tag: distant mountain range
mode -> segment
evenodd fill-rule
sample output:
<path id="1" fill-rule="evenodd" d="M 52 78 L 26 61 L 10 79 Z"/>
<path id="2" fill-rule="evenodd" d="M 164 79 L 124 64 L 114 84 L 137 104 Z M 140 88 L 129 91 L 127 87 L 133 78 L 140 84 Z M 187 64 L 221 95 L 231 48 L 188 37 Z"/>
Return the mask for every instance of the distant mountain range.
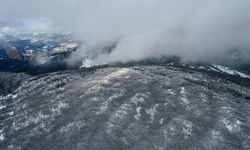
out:
<path id="1" fill-rule="evenodd" d="M 76 51 L 79 45 L 79 42 L 73 41 L 71 35 L 67 34 L 61 34 L 57 33 L 53 34 L 47 34 L 43 33 L 35 34 L 25 34 L 1 35 L 0 46 L 0 70 L 4 71 L 21 72 L 34 72 L 32 73 L 41 72 L 47 72 L 65 69 L 69 67 L 78 68 L 81 64 L 75 64 L 71 66 L 68 66 L 66 61 L 74 51 Z"/>

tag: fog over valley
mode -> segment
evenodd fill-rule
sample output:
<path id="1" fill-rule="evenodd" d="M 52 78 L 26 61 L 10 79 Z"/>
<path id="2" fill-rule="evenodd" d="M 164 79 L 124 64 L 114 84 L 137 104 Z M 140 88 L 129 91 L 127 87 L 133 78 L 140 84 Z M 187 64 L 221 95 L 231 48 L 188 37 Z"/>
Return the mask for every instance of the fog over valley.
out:
<path id="1" fill-rule="evenodd" d="M 249 62 L 250 56 L 250 44 L 249 40 L 250 36 L 250 1 L 246 0 L 207 0 L 203 1 L 195 0 L 177 0 L 173 1 L 167 0 L 111 0 L 107 1 L 101 0 L 73 0 L 69 1 L 61 0 L 45 0 L 37 2 L 32 0 L 19 1 L 15 0 L 0 0 L 0 31 L 11 31 L 15 30 L 39 32 L 70 32 L 78 39 L 84 42 L 77 52 L 82 55 L 91 55 L 95 56 L 93 61 L 96 63 L 123 62 L 136 61 L 151 58 L 158 58 L 166 56 L 180 56 L 183 61 L 218 63 L 230 63 Z M 103 48 L 113 44 L 115 45 L 110 53 L 103 53 Z"/>

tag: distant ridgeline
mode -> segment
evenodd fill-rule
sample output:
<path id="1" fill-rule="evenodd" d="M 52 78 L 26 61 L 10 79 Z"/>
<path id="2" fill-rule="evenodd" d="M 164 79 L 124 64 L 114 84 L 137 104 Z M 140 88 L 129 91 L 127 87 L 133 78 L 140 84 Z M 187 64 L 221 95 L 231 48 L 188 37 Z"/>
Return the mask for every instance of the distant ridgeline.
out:
<path id="1" fill-rule="evenodd" d="M 51 72 L 59 70 L 68 69 L 69 67 L 66 62 L 68 57 L 78 48 L 79 42 L 72 41 L 72 37 L 70 35 L 58 34 L 18 34 L 16 35 L 7 35 L 0 39 L 0 71 L 23 72 L 36 73 L 47 72 Z M 78 67 L 81 65 L 77 63 L 70 66 L 72 68 Z"/>

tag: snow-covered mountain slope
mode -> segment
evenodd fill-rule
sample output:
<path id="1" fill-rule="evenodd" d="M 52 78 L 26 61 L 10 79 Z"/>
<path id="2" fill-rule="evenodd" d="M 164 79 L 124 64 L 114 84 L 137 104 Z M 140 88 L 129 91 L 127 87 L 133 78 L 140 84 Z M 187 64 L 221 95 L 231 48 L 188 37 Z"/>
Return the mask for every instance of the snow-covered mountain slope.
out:
<path id="1" fill-rule="evenodd" d="M 246 150 L 250 148 L 250 87 L 240 85 L 220 78 L 210 76 L 205 73 L 193 70 L 186 70 L 182 68 L 168 66 L 156 66 L 115 67 L 73 71 L 65 71 L 51 74 L 35 76 L 25 81 L 16 91 L 9 95 L 0 97 L 0 116 L 1 120 L 0 127 L 0 146 L 2 150 L 23 149 L 71 150 L 90 149 L 135 149 L 139 150 L 152 149 L 226 149 L 244 149 Z"/>
<path id="2" fill-rule="evenodd" d="M 219 65 L 213 65 L 212 68 L 213 70 L 218 71 L 224 73 L 226 73 L 232 75 L 237 75 L 243 78 L 250 78 L 250 75 L 248 75 L 244 73 L 231 69 L 228 67 L 223 66 Z"/>

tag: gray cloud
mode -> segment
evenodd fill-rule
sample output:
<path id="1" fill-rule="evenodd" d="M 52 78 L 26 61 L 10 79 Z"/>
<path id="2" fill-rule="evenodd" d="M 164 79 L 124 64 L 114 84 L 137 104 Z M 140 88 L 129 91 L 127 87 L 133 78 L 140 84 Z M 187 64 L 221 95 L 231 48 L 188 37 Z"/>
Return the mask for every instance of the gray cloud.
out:
<path id="1" fill-rule="evenodd" d="M 101 51 L 102 47 L 115 41 L 119 41 L 116 47 L 110 54 L 101 54 L 94 60 L 101 63 L 106 62 L 114 62 L 118 61 L 125 62 L 133 60 L 139 60 L 147 58 L 164 56 L 179 55 L 183 60 L 190 61 L 201 61 L 214 62 L 233 61 L 232 52 L 237 49 L 237 54 L 240 54 L 243 61 L 248 61 L 250 58 L 250 1 L 248 0 L 187 0 L 105 0 L 45 0 L 41 1 L 27 0 L 0 0 L 0 22 L 14 22 L 20 20 L 41 19 L 53 21 L 53 26 L 60 26 L 63 30 L 72 32 L 86 42 L 79 53 L 96 52 Z"/>

